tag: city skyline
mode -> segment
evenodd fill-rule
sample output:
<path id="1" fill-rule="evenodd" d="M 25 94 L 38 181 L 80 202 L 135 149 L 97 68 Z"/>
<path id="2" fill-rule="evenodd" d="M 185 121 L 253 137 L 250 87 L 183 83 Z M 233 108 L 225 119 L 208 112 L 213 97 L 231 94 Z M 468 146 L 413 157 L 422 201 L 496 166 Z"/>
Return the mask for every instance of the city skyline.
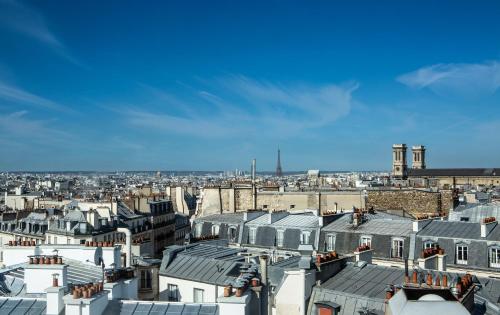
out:
<path id="1" fill-rule="evenodd" d="M 331 170 L 391 170 L 391 144 L 425 145 L 428 149 L 428 167 L 499 167 L 500 146 L 494 145 L 500 126 L 499 88 L 500 84 L 499 4 L 485 1 L 482 5 L 450 2 L 430 3 L 320 3 L 307 7 L 299 2 L 210 3 L 198 2 L 167 2 L 148 7 L 136 2 L 123 7 L 117 2 L 40 2 L 0 0 L 0 35 L 3 41 L 0 59 L 0 171 L 143 170 L 212 170 L 247 169 L 251 159 L 256 158 L 260 170 L 275 171 L 278 144 L 282 154 L 284 172 L 312 169 Z"/>

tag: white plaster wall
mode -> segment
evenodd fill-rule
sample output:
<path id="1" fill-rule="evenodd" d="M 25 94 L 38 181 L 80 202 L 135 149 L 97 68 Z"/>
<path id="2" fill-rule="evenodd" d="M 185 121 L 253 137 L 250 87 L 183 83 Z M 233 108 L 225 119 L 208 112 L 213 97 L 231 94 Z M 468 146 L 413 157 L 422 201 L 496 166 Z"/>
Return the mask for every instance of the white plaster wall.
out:
<path id="1" fill-rule="evenodd" d="M 108 302 L 107 292 L 102 292 L 102 294 L 97 295 L 93 301 L 89 304 L 85 305 L 85 303 L 82 309 L 82 315 L 99 315 L 103 314 L 105 309 L 106 309 Z"/>
<path id="2" fill-rule="evenodd" d="M 122 246 L 117 246 L 115 247 L 102 247 L 102 257 L 106 266 L 108 267 L 113 263 L 115 264 L 115 268 L 120 268 L 121 266 L 120 251 L 120 247 Z"/>
<path id="3" fill-rule="evenodd" d="M 59 284 L 61 286 L 67 286 L 67 266 L 63 265 L 28 265 L 24 271 L 24 280 L 26 287 L 26 293 L 45 293 L 45 289 L 52 286 L 53 274 L 58 274 Z"/>
<path id="4" fill-rule="evenodd" d="M 65 313 L 69 315 L 69 314 L 74 315 L 82 315 L 81 305 L 79 304 L 66 304 L 65 307 Z"/>
<path id="5" fill-rule="evenodd" d="M 178 285 L 179 297 L 179 302 L 194 302 L 193 299 L 194 288 L 203 289 L 204 291 L 204 302 L 209 303 L 214 303 L 217 301 L 217 297 L 223 295 L 223 287 L 215 285 L 186 280 L 163 276 L 160 275 L 159 282 L 160 300 L 167 301 L 168 299 L 168 284 Z"/>
<path id="6" fill-rule="evenodd" d="M 62 287 L 58 288 L 57 292 L 47 292 L 46 297 L 47 302 L 47 306 L 46 311 L 47 315 L 59 315 L 64 307 L 63 298 L 64 293 L 64 289 Z"/>
<path id="7" fill-rule="evenodd" d="M 250 315 L 246 304 L 242 303 L 218 303 L 219 309 L 219 315 L 232 315 L 236 314 L 243 315 Z"/>
<path id="8" fill-rule="evenodd" d="M 315 277 L 314 273 L 303 270 L 291 270 L 289 271 L 285 271 L 285 276 L 284 281 L 276 294 L 275 302 L 276 308 L 276 314 L 281 315 L 301 315 L 306 313 L 307 309 L 306 301 L 310 296 L 313 287 L 315 283 Z"/>
<path id="9" fill-rule="evenodd" d="M 10 266 L 22 263 L 28 262 L 28 256 L 35 254 L 35 247 L 29 246 L 5 246 L 3 250 L 3 259 L 5 266 Z"/>

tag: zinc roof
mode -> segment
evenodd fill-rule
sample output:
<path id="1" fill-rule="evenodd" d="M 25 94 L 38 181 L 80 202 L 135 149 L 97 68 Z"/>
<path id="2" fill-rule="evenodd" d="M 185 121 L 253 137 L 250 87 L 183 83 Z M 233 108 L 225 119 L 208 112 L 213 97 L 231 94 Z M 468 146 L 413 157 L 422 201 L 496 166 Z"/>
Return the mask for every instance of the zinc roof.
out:
<path id="1" fill-rule="evenodd" d="M 377 215 L 369 214 L 365 215 L 366 221 L 356 227 L 352 226 L 350 215 L 346 213 L 344 216 L 334 221 L 323 228 L 322 231 L 345 232 L 369 234 L 405 236 L 409 236 L 412 232 L 412 221 L 404 218 L 385 214 L 381 215 L 375 214 Z"/>

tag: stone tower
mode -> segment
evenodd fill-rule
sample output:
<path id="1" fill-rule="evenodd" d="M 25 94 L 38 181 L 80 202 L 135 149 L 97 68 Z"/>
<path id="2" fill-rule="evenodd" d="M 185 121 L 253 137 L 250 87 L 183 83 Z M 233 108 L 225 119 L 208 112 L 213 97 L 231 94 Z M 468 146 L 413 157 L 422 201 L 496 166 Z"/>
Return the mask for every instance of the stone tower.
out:
<path id="1" fill-rule="evenodd" d="M 394 177 L 402 178 L 406 178 L 407 176 L 407 161 L 406 154 L 407 148 L 406 144 L 394 144 L 393 147 L 393 160 L 392 173 Z"/>
<path id="2" fill-rule="evenodd" d="M 412 164 L 412 168 L 415 169 L 424 169 L 426 168 L 425 159 L 425 150 L 426 152 L 425 146 L 422 145 L 412 146 L 413 159 Z"/>

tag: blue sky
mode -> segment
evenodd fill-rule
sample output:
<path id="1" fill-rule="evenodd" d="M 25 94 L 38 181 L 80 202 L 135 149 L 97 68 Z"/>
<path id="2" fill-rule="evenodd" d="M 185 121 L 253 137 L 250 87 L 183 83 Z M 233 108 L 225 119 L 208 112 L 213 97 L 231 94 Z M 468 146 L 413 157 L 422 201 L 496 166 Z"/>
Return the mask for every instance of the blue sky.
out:
<path id="1" fill-rule="evenodd" d="M 344 1 L 247 1 L 32 1 L 0 0 L 0 170 L 205 170 L 248 169 L 252 158 L 257 158 L 259 170 L 275 169 L 277 147 L 281 147 L 283 170 L 388 170 L 391 164 L 392 143 L 423 144 L 428 147 L 428 167 L 500 167 L 500 3 L 493 1 Z"/>

